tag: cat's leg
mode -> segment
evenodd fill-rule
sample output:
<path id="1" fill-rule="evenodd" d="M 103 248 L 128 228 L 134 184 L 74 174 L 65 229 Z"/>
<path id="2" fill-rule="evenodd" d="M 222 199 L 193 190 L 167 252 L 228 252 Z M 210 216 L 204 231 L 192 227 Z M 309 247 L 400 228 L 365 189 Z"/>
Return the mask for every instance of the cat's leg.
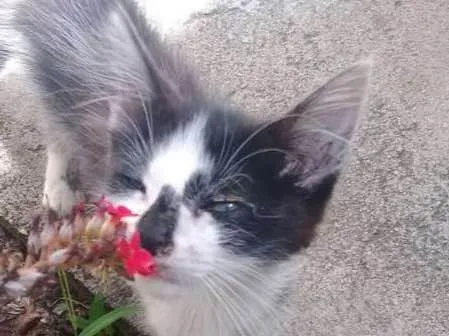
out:
<path id="1" fill-rule="evenodd" d="M 62 215 L 69 214 L 73 206 L 76 202 L 75 190 L 73 190 L 69 180 L 69 175 L 71 159 L 71 153 L 56 145 L 49 145 L 47 148 L 47 164 L 45 176 L 43 202 L 44 206 L 49 207 Z"/>

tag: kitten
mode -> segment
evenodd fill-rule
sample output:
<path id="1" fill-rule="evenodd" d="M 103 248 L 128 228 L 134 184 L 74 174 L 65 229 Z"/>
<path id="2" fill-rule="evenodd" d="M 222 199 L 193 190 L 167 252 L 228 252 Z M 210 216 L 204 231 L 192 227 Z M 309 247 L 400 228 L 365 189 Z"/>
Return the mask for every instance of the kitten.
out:
<path id="1" fill-rule="evenodd" d="M 132 0 L 23 0 L 15 9 L 14 25 L 24 41 L 17 47 L 47 105 L 46 113 L 40 117 L 48 148 L 48 161 L 45 179 L 44 203 L 63 213 L 68 212 L 75 201 L 75 188 L 93 197 L 104 194 L 113 201 L 127 206 L 139 215 L 132 224 L 141 232 L 144 247 L 156 255 L 161 274 L 151 279 L 137 279 L 136 288 L 146 309 L 148 323 L 155 336 L 221 336 L 273 335 L 283 315 L 280 307 L 293 272 L 292 258 L 312 240 L 315 226 L 320 221 L 337 179 L 365 99 L 370 67 L 368 63 L 357 64 L 331 80 L 286 114 L 275 120 L 261 122 L 237 111 L 221 100 L 209 95 L 175 48 L 162 40 L 148 25 Z"/>

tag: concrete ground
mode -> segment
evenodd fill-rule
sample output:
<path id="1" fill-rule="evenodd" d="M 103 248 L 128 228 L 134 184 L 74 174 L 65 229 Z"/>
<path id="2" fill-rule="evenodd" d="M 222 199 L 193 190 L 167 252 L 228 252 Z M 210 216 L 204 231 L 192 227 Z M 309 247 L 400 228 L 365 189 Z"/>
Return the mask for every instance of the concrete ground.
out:
<path id="1" fill-rule="evenodd" d="M 282 113 L 301 99 L 305 94 L 348 65 L 368 55 L 374 55 L 375 66 L 368 110 L 359 131 L 352 158 L 316 240 L 300 259 L 296 293 L 291 303 L 294 317 L 286 319 L 287 335 L 316 336 L 352 336 L 449 335 L 449 122 L 449 2 L 445 0 L 424 1 L 376 0 L 317 0 L 223 1 L 218 4 L 196 12 L 173 33 L 205 76 L 251 113 L 265 115 Z M 0 215 L 15 223 L 23 224 L 28 207 L 37 206 L 42 182 L 44 157 L 38 134 L 27 118 L 39 105 L 31 91 L 23 89 L 21 76 L 12 73 L 1 80 L 0 88 Z"/>

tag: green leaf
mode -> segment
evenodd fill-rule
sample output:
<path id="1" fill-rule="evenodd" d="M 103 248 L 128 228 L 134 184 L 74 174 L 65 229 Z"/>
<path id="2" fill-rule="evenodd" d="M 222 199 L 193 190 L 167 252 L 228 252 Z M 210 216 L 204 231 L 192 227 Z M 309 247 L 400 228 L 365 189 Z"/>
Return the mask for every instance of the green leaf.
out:
<path id="1" fill-rule="evenodd" d="M 136 312 L 136 307 L 133 305 L 129 305 L 125 306 L 119 307 L 108 313 L 103 315 L 93 322 L 86 327 L 78 336 L 96 336 L 98 333 L 114 323 L 115 322 L 120 319 L 128 316 Z"/>
<path id="2" fill-rule="evenodd" d="M 74 308 L 72 296 L 71 296 L 69 284 L 67 276 L 65 272 L 62 268 L 58 268 L 58 279 L 61 289 L 62 294 L 64 299 L 68 315 L 68 318 L 71 323 L 73 330 L 74 334 L 76 335 L 78 327 L 77 328 L 76 321 L 76 313 Z"/>
<path id="3" fill-rule="evenodd" d="M 93 321 L 97 319 L 101 316 L 107 313 L 106 309 L 105 308 L 105 300 L 102 296 L 98 295 L 96 295 L 93 299 L 89 307 L 88 317 L 90 321 Z"/>
<path id="4" fill-rule="evenodd" d="M 82 330 L 82 329 L 86 328 L 89 324 L 89 322 L 86 318 L 79 316 L 78 316 L 76 320 L 77 327 Z"/>

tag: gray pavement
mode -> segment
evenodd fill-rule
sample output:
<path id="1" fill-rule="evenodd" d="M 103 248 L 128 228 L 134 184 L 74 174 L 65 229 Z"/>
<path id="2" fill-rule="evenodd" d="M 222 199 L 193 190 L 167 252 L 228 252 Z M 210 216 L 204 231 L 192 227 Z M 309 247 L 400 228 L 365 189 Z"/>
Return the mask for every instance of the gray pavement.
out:
<path id="1" fill-rule="evenodd" d="M 213 8 L 193 15 L 176 36 L 207 79 L 250 112 L 264 117 L 284 112 L 320 83 L 361 58 L 373 54 L 375 63 L 368 111 L 359 130 L 352 157 L 315 242 L 299 259 L 296 294 L 290 304 L 293 315 L 285 320 L 288 335 L 313 336 L 352 336 L 449 335 L 449 135 L 449 4 L 447 0 L 415 1 L 287 0 L 255 1 L 225 1 Z M 38 202 L 43 176 L 43 153 L 36 130 L 27 119 L 40 105 L 31 90 L 22 88 L 22 76 L 12 74 L 0 81 L 0 215 L 15 223 L 24 224 L 24 214 Z"/>

